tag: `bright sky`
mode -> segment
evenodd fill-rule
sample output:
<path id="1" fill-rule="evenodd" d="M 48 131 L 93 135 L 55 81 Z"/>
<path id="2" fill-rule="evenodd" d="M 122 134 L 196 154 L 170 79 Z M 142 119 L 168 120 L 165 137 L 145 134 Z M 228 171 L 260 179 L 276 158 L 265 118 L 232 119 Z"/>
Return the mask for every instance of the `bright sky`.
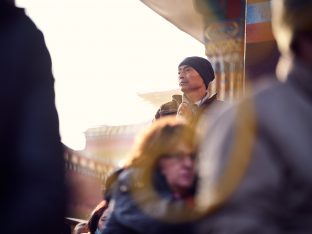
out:
<path id="1" fill-rule="evenodd" d="M 83 132 L 89 128 L 99 125 L 121 125 L 145 122 L 152 119 L 157 108 L 143 101 L 138 97 L 137 93 L 177 89 L 177 65 L 185 57 L 195 55 L 205 57 L 204 45 L 180 30 L 157 14 L 138 0 L 17 0 L 17 5 L 26 8 L 28 14 L 44 34 L 52 59 L 55 81 L 56 103 L 59 115 L 61 136 L 64 144 L 76 150 L 84 148 L 85 140 Z"/>

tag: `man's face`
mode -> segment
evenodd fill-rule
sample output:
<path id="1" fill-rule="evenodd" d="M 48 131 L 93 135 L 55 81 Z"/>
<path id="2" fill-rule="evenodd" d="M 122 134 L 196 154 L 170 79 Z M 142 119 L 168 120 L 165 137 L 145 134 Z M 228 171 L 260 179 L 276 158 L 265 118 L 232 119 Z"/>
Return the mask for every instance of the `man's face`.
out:
<path id="1" fill-rule="evenodd" d="M 195 155 L 190 147 L 182 143 L 179 143 L 173 153 L 166 156 L 160 158 L 159 164 L 160 170 L 163 176 L 164 176 L 171 191 L 184 193 L 191 188 L 195 180 Z"/>
<path id="2" fill-rule="evenodd" d="M 178 68 L 179 81 L 179 85 L 181 89 L 182 92 L 194 91 L 204 87 L 205 89 L 205 85 L 203 80 L 197 71 L 193 68 L 187 65 L 183 65 Z"/>

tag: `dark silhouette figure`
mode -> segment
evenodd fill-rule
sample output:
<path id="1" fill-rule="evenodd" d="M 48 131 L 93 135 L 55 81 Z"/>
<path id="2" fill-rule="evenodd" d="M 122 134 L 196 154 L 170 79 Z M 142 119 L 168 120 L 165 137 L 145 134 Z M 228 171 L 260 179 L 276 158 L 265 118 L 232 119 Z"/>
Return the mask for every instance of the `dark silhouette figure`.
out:
<path id="1" fill-rule="evenodd" d="M 63 148 L 60 141 L 58 117 L 55 106 L 54 83 L 51 66 L 51 59 L 45 44 L 43 35 L 37 28 L 30 18 L 25 15 L 24 10 L 16 7 L 13 1 L 0 0 L 0 104 L 1 108 L 0 121 L 0 139 L 1 145 L 0 168 L 1 174 L 0 179 L 1 193 L 0 197 L 1 216 L 0 220 L 1 233 L 28 233 L 34 234 L 61 233 L 65 211 L 65 204 L 66 192 L 64 178 Z"/>

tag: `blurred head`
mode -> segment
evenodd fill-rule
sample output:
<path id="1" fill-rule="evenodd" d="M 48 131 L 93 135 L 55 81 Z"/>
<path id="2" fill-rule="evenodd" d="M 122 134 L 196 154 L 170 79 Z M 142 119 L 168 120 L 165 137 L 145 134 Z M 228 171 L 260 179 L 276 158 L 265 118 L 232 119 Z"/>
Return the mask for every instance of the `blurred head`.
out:
<path id="1" fill-rule="evenodd" d="M 104 228 L 105 221 L 107 217 L 109 214 L 108 203 L 105 201 L 101 201 L 92 212 L 88 222 L 87 224 L 90 232 L 92 234 L 94 234 L 97 228 Z"/>
<path id="2" fill-rule="evenodd" d="M 311 15 L 312 9 L 312 0 L 272 0 L 272 22 L 273 32 L 278 44 L 279 49 L 283 54 L 287 54 L 291 53 L 297 55 L 304 51 L 298 47 L 300 40 L 305 38 L 312 41 L 312 19 Z"/>
<path id="3" fill-rule="evenodd" d="M 75 227 L 73 231 L 74 234 L 79 234 L 88 233 L 89 231 L 88 225 L 85 223 L 78 223 Z"/>
<path id="4" fill-rule="evenodd" d="M 104 229 L 106 222 L 106 221 L 108 217 L 112 211 L 112 206 L 109 205 L 102 213 L 102 214 L 99 219 L 97 227 L 98 230 L 102 232 Z"/>
<path id="5" fill-rule="evenodd" d="M 137 140 L 132 156 L 133 160 L 129 166 L 140 167 L 147 170 L 147 174 L 149 174 L 149 179 L 155 171 L 159 171 L 166 181 L 170 190 L 180 192 L 178 191 L 186 190 L 192 187 L 195 179 L 194 158 L 195 157 L 194 153 L 197 147 L 195 137 L 195 130 L 184 120 L 169 116 L 171 117 L 164 117 L 155 121 Z"/>

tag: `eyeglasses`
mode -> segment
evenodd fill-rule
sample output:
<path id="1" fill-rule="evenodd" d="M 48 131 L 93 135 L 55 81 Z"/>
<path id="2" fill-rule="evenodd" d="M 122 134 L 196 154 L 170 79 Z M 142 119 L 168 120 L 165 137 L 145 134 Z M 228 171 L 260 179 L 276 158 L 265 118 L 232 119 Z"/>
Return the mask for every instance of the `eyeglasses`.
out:
<path id="1" fill-rule="evenodd" d="M 197 156 L 196 152 L 188 153 L 178 152 L 176 153 L 170 154 L 166 154 L 161 157 L 165 158 L 172 159 L 179 162 L 184 161 L 186 159 L 190 159 L 191 161 L 195 161 L 196 159 L 196 154 Z"/>

